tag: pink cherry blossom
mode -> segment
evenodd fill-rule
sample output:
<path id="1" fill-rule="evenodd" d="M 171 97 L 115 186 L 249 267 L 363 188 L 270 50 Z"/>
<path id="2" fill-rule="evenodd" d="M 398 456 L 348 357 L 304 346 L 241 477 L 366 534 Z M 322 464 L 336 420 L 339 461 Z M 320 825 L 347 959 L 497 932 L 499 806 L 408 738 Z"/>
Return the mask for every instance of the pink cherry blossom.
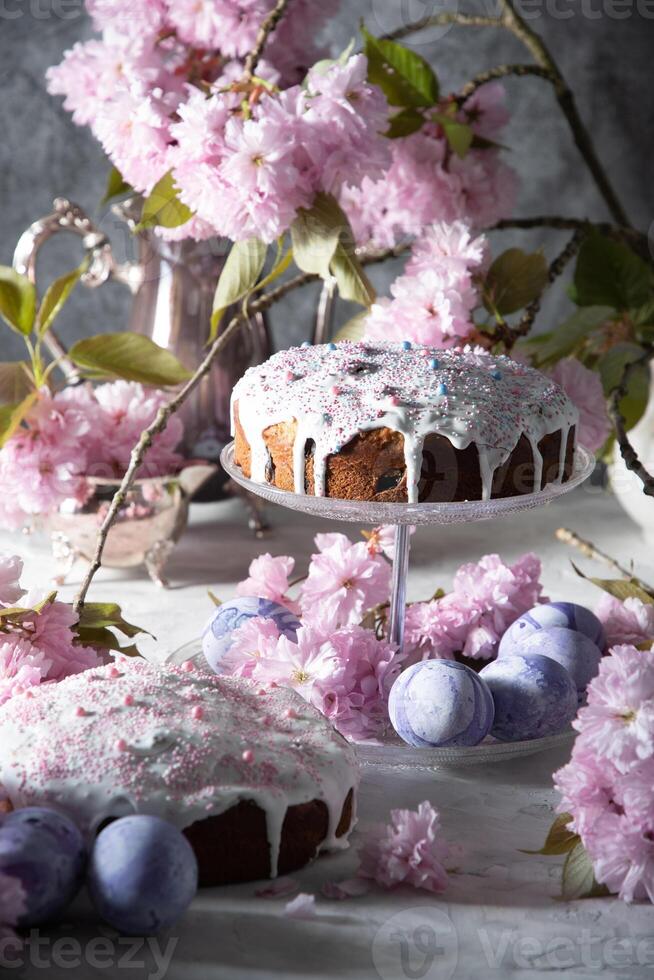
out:
<path id="1" fill-rule="evenodd" d="M 252 561 L 249 567 L 249 577 L 237 585 L 236 593 L 240 596 L 255 596 L 268 599 L 286 606 L 294 609 L 294 604 L 286 597 L 289 590 L 289 578 L 295 566 L 295 560 L 289 556 L 281 556 L 273 557 L 269 553 L 265 553 Z"/>
<path id="2" fill-rule="evenodd" d="M 588 687 L 586 706 L 581 708 L 573 725 L 580 733 L 577 744 L 592 746 L 594 751 L 612 763 L 619 772 L 625 772 L 639 760 L 646 759 L 654 755 L 654 651 L 639 651 L 634 646 L 625 645 L 612 648 L 609 657 L 603 658 L 599 673 Z"/>
<path id="3" fill-rule="evenodd" d="M 472 312 L 480 303 L 477 281 L 488 261 L 488 246 L 484 236 L 472 238 L 470 231 L 462 221 L 450 225 L 440 222 L 429 229 L 415 245 L 404 274 L 391 285 L 392 300 L 383 299 L 373 305 L 366 322 L 366 336 L 372 339 L 399 340 L 407 339 L 413 342 L 438 347 L 449 347 L 469 339 L 474 329 Z"/>
<path id="4" fill-rule="evenodd" d="M 25 594 L 25 590 L 20 587 L 20 579 L 23 569 L 23 561 L 19 556 L 0 553 L 0 603 L 6 605 L 13 605 Z"/>
<path id="5" fill-rule="evenodd" d="M 405 884 L 436 893 L 442 893 L 448 885 L 448 872 L 459 855 L 459 849 L 451 845 L 443 838 L 439 813 L 428 801 L 423 801 L 416 810 L 392 810 L 390 824 L 373 828 L 360 852 L 361 864 L 358 875 L 373 880 L 382 887 L 389 889 L 401 884 Z"/>
<path id="6" fill-rule="evenodd" d="M 354 544 L 342 533 L 317 534 L 315 541 L 319 551 L 312 556 L 307 579 L 302 586 L 301 605 L 305 621 L 314 624 L 318 622 L 334 627 L 359 623 L 368 609 L 388 599 L 390 587 L 390 566 L 379 554 L 371 556 L 364 541 Z"/>
<path id="7" fill-rule="evenodd" d="M 225 673 L 241 677 L 252 678 L 259 670 L 259 665 L 262 659 L 274 656 L 280 635 L 278 628 L 272 620 L 260 617 L 256 617 L 246 622 L 232 633 L 230 638 L 231 644 L 229 649 L 221 661 L 221 668 Z"/>
<path id="8" fill-rule="evenodd" d="M 50 601 L 40 611 L 21 618 L 21 633 L 29 642 L 34 650 L 44 654 L 49 662 L 47 680 L 60 680 L 65 677 L 102 664 L 103 660 L 94 649 L 77 644 L 73 628 L 78 620 L 78 616 L 68 604 L 58 601 Z M 27 608 L 31 608 L 43 600 L 44 594 L 37 591 L 30 591 L 21 602 Z"/>
<path id="9" fill-rule="evenodd" d="M 368 551 L 372 555 L 382 554 L 392 561 L 395 557 L 396 535 L 396 526 L 387 525 L 374 528 L 372 532 L 363 532 L 367 542 Z M 411 537 L 415 532 L 415 527 L 410 527 L 409 531 Z"/>
<path id="10" fill-rule="evenodd" d="M 378 640 L 373 631 L 353 626 L 332 632 L 322 645 L 321 653 L 329 669 L 320 673 L 311 691 L 310 700 L 334 725 L 346 737 L 357 741 L 379 738 L 388 726 L 388 696 L 393 683 L 401 669 L 401 658 L 396 656 L 395 651 L 387 642 Z"/>
<path id="11" fill-rule="evenodd" d="M 552 377 L 566 392 L 579 411 L 579 421 L 577 434 L 580 444 L 592 452 L 599 450 L 605 443 L 611 431 L 611 423 L 607 413 L 606 400 L 601 381 L 597 373 L 588 369 L 575 358 L 571 357 L 560 360 L 551 372 Z"/>
<path id="12" fill-rule="evenodd" d="M 654 639 L 654 604 L 645 603 L 636 597 L 630 597 L 622 601 L 604 592 L 595 608 L 595 613 L 602 623 L 606 632 L 608 647 L 625 644 L 636 646 L 651 644 Z"/>
<path id="13" fill-rule="evenodd" d="M 42 651 L 35 649 L 34 645 L 18 635 L 12 635 L 0 634 L 0 705 L 16 695 L 24 692 L 29 688 L 37 686 L 47 679 L 51 664 Z"/>
<path id="14" fill-rule="evenodd" d="M 267 645 L 262 648 L 263 656 L 256 658 L 255 666 L 252 674 L 253 679 L 265 682 L 272 682 L 293 688 L 308 701 L 312 700 L 314 688 L 320 681 L 330 682 L 333 666 L 330 656 L 330 649 L 323 631 L 304 625 L 297 633 L 296 640 L 292 640 L 285 635 L 281 635 L 272 649 Z"/>
<path id="15" fill-rule="evenodd" d="M 420 236 L 431 225 L 439 221 L 451 222 L 461 218 L 477 229 L 487 228 L 512 212 L 515 204 L 518 182 L 516 174 L 504 161 L 500 150 L 495 148 L 473 148 L 462 159 L 451 152 L 441 127 L 428 123 L 418 132 L 391 141 L 392 162 L 383 179 L 364 178 L 359 187 L 345 187 L 342 196 L 343 205 L 352 223 L 359 243 L 384 248 L 390 247 L 407 238 Z M 477 136 L 496 141 L 507 119 L 502 86 L 488 85 L 479 89 L 460 111 L 460 122 L 468 122 Z"/>

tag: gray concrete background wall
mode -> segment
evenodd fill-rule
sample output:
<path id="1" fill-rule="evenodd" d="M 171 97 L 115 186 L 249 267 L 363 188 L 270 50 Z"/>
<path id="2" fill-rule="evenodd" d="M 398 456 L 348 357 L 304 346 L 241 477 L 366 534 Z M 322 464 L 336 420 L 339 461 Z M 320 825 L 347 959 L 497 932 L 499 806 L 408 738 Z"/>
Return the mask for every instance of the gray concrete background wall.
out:
<path id="1" fill-rule="evenodd" d="M 88 130 L 76 127 L 58 100 L 47 95 L 43 74 L 76 40 L 90 38 L 92 31 L 81 0 L 0 0 L 0 263 L 10 264 L 17 237 L 36 218 L 48 212 L 55 195 L 70 196 L 111 228 L 111 217 L 97 207 L 106 182 L 107 162 Z M 654 119 L 654 0 L 522 0 L 522 9 L 547 42 L 576 93 L 581 112 L 594 137 L 600 155 L 634 224 L 646 231 L 654 220 L 654 182 L 652 170 Z M 554 213 L 603 219 L 608 215 L 583 165 L 548 85 L 536 78 L 511 79 L 506 83 L 513 115 L 506 142 L 511 147 L 511 161 L 523 178 L 518 214 Z M 423 34 L 411 42 L 437 69 L 443 90 L 456 91 L 469 77 L 495 64 L 529 60 L 518 41 L 504 32 L 480 28 L 455 27 Z M 376 34 L 440 9 L 455 9 L 456 0 L 439 3 L 432 0 L 343 0 L 341 15 L 328 26 L 327 39 L 334 51 L 341 50 L 356 33 L 361 16 Z M 122 286 L 111 284 L 94 293 L 80 290 L 62 317 L 60 329 L 67 342 L 86 333 L 121 329 L 125 323 L 128 298 Z M 316 291 L 308 289 L 276 308 L 271 318 L 279 346 L 308 334 L 316 302 Z M 50 245 L 40 267 L 45 279 L 69 269 L 79 256 L 73 240 Z M 549 255 L 555 254 L 561 235 L 538 232 L 524 235 L 504 232 L 493 247 L 499 250 L 511 244 L 544 245 Z M 561 288 L 549 298 L 540 320 L 541 328 L 565 314 L 569 305 Z M 20 339 L 0 332 L 0 360 L 20 355 Z M 398 269 L 390 265 L 374 270 L 375 283 L 382 292 Z M 492 13 L 493 0 L 485 0 L 485 13 Z"/>

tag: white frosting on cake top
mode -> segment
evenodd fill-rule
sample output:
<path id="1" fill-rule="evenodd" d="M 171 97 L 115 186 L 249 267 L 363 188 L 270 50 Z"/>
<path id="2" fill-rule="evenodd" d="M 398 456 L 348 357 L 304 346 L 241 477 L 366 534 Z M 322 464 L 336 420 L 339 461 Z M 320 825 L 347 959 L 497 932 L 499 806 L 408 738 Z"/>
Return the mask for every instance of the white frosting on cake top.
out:
<path id="1" fill-rule="evenodd" d="M 84 832 L 92 835 L 105 819 L 136 813 L 158 815 L 181 828 L 226 811 L 242 800 L 254 801 L 266 814 L 272 874 L 276 875 L 283 820 L 288 807 L 321 799 L 329 810 L 329 828 L 322 849 L 343 848 L 348 836 L 335 837 L 347 793 L 359 783 L 354 751 L 323 716 L 291 689 L 259 686 L 236 678 L 218 677 L 185 668 L 158 667 L 144 661 L 122 658 L 113 665 L 90 670 L 55 684 L 44 685 L 8 701 L 0 710 L 0 779 L 13 806 L 46 805 L 70 814 Z"/>
<path id="2" fill-rule="evenodd" d="M 294 447 L 294 480 L 296 493 L 305 493 L 305 446 L 313 441 L 315 494 L 324 496 L 327 457 L 338 452 L 360 432 L 385 427 L 403 434 L 409 502 L 417 502 L 424 441 L 430 433 L 445 436 L 457 450 L 474 443 L 478 449 L 484 500 L 490 498 L 495 470 L 506 462 L 523 434 L 529 441 L 534 455 L 536 488 L 540 486 L 543 461 L 537 445 L 546 434 L 562 431 L 558 481 L 563 479 L 568 435 L 579 415 L 563 390 L 547 376 L 506 356 L 492 356 L 482 349 L 444 350 L 417 345 L 366 341 L 290 348 L 275 355 L 264 364 L 249 369 L 235 387 L 232 398 L 232 416 L 235 408 L 252 452 L 252 480 L 264 483 L 269 456 L 263 434 L 269 426 L 295 419 L 298 424 Z"/>

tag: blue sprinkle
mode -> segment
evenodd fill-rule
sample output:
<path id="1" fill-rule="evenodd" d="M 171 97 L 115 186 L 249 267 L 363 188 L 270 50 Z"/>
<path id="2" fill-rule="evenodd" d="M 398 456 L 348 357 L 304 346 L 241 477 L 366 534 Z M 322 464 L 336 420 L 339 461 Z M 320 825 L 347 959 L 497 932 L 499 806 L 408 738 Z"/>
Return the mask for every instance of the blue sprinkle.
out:
<path id="1" fill-rule="evenodd" d="M 302 348 L 308 348 L 312 346 L 312 344 L 308 341 L 304 341 L 301 345 Z"/>
<path id="2" fill-rule="evenodd" d="M 326 424 L 331 422 L 331 415 L 328 413 L 324 413 L 323 416 L 323 420 Z"/>
<path id="3" fill-rule="evenodd" d="M 434 358 L 433 357 L 430 361 L 430 367 L 435 370 L 436 370 L 440 367 L 440 363 L 438 359 Z"/>
<path id="4" fill-rule="evenodd" d="M 412 346 L 411 342 L 407 341 L 402 341 L 402 346 L 403 350 L 407 351 L 411 349 L 413 347 Z"/>
<path id="5" fill-rule="evenodd" d="M 438 395 L 442 396 L 446 396 L 448 393 L 448 389 L 446 384 L 442 383 L 439 386 L 437 391 Z"/>
<path id="6" fill-rule="evenodd" d="M 335 351 L 337 348 L 336 344 L 332 342 L 330 342 L 327 346 L 330 351 Z"/>
<path id="7" fill-rule="evenodd" d="M 493 372 L 492 377 L 496 380 L 498 381 L 502 379 L 502 373 L 498 370 L 497 370 Z"/>

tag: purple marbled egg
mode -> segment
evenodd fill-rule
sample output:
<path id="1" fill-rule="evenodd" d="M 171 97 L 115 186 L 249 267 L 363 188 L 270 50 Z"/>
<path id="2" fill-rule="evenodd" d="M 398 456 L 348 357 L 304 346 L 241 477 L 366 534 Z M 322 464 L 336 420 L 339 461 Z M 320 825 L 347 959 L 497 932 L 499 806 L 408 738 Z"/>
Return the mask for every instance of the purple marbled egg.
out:
<path id="1" fill-rule="evenodd" d="M 586 636 L 602 651 L 606 649 L 606 637 L 602 623 L 592 611 L 578 604 L 567 602 L 554 602 L 536 606 L 516 620 L 503 635 L 499 647 L 499 655 L 518 653 L 525 638 L 538 631 L 555 628 L 563 628 L 575 631 Z"/>
<path id="2" fill-rule="evenodd" d="M 0 820 L 0 871 L 20 880 L 26 895 L 26 911 L 19 921 L 20 926 L 38 926 L 57 918 L 67 907 L 81 887 L 87 858 L 86 847 L 81 833 L 69 818 L 57 812 L 39 807 L 31 807 L 12 811 Z"/>
<path id="3" fill-rule="evenodd" d="M 520 656 L 542 655 L 555 661 L 567 670 L 575 684 L 579 700 L 583 699 L 589 682 L 598 674 L 602 653 L 598 646 L 584 634 L 565 628 L 556 627 L 535 632 L 526 637 L 519 647 Z"/>
<path id="4" fill-rule="evenodd" d="M 88 886 L 91 899 L 100 916 L 117 930 L 128 935 L 153 935 L 173 925 L 184 913 L 196 895 L 198 884 L 198 864 L 192 847 L 181 831 L 171 824 L 155 816 L 139 814 L 117 820 L 102 830 L 96 839 L 89 863 Z"/>
<path id="5" fill-rule="evenodd" d="M 495 715 L 491 735 L 502 741 L 518 741 L 546 737 L 563 731 L 576 715 L 578 702 L 576 686 L 567 670 L 554 660 L 538 654 L 527 656 L 514 655 L 501 657 L 481 670 L 480 676 L 488 685 L 494 701 Z"/>
<path id="6" fill-rule="evenodd" d="M 456 661 L 432 660 L 415 664 L 403 672 L 394 683 L 389 696 L 389 715 L 395 731 L 408 744 L 419 747 L 469 746 L 477 744 L 483 740 L 491 728 L 494 713 L 492 697 L 486 685 L 474 671 Z"/>
<path id="7" fill-rule="evenodd" d="M 293 612 L 283 605 L 267 599 L 258 597 L 240 597 L 223 604 L 216 608 L 205 627 L 202 638 L 202 645 L 204 656 L 212 670 L 217 674 L 221 673 L 220 662 L 232 645 L 231 634 L 249 620 L 258 617 L 273 620 L 279 631 L 294 640 L 301 625 Z"/>

